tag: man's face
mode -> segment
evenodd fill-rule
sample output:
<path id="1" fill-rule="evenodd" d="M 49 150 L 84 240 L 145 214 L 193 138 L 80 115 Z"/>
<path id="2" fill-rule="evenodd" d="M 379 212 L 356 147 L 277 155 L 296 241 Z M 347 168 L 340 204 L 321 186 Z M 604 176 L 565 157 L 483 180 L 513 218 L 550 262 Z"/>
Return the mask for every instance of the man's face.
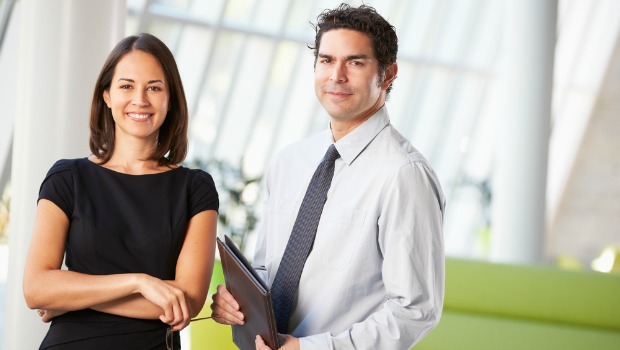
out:
<path id="1" fill-rule="evenodd" d="M 331 117 L 333 122 L 341 122 L 357 124 L 367 119 L 383 106 L 387 88 L 392 79 L 388 78 L 387 71 L 385 81 L 381 80 L 378 70 L 379 64 L 374 54 L 371 38 L 360 32 L 348 29 L 337 29 L 325 32 L 322 36 L 315 68 L 315 92 L 321 104 Z"/>

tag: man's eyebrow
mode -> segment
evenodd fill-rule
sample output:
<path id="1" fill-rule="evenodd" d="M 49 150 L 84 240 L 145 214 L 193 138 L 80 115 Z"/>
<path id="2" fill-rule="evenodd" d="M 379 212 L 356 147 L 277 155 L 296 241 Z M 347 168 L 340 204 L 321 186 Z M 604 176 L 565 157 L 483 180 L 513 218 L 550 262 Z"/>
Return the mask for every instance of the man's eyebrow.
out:
<path id="1" fill-rule="evenodd" d="M 346 56 L 346 60 L 348 61 L 353 60 L 365 59 L 369 59 L 371 58 L 367 55 L 363 54 L 355 54 L 357 55 L 352 55 Z M 332 55 L 319 53 L 318 56 L 321 58 L 327 58 L 331 59 L 335 58 Z"/>
<path id="2" fill-rule="evenodd" d="M 347 60 L 354 60 L 365 59 L 369 59 L 371 58 L 367 55 L 363 54 L 359 54 L 357 55 L 353 55 L 347 56 Z"/>

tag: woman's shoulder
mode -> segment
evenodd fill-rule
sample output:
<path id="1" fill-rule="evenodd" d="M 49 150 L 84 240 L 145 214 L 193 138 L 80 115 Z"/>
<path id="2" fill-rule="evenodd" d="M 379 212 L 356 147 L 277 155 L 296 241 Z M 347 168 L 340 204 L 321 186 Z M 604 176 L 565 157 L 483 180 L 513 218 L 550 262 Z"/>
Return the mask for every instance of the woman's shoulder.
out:
<path id="1" fill-rule="evenodd" d="M 61 159 L 56 161 L 48 171 L 47 176 L 53 175 L 55 173 L 71 171 L 71 169 L 84 162 L 89 160 L 84 157 L 83 158 L 65 159 Z"/>
<path id="2" fill-rule="evenodd" d="M 200 169 L 196 169 L 181 167 L 188 173 L 188 188 L 190 195 L 190 202 L 192 203 L 191 216 L 192 216 L 203 210 L 219 210 L 219 196 L 212 176 L 204 170 Z"/>
<path id="3" fill-rule="evenodd" d="M 197 168 L 193 168 L 179 167 L 186 172 L 191 179 L 191 184 L 192 182 L 195 186 L 197 183 L 205 183 L 210 185 L 214 184 L 214 181 L 212 177 L 209 173 L 202 169 Z"/>

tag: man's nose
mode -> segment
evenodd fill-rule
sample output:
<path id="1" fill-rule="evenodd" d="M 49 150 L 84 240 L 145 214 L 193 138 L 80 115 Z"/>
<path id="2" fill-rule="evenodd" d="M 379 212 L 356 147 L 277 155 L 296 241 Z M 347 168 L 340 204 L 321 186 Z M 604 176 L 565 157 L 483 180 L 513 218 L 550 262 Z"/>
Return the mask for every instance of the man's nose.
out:
<path id="1" fill-rule="evenodd" d="M 344 82 L 347 80 L 346 75 L 346 65 L 342 63 L 337 63 L 333 65 L 333 68 L 331 73 L 330 80 L 336 82 Z"/>

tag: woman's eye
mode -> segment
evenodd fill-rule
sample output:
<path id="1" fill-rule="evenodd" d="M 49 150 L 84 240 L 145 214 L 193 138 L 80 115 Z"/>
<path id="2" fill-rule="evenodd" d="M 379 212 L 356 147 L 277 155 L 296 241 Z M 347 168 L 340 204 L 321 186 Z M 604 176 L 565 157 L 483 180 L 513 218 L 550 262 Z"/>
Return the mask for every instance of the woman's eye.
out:
<path id="1" fill-rule="evenodd" d="M 154 91 L 161 91 L 161 88 L 157 86 L 151 86 L 147 88 L 147 90 Z"/>

